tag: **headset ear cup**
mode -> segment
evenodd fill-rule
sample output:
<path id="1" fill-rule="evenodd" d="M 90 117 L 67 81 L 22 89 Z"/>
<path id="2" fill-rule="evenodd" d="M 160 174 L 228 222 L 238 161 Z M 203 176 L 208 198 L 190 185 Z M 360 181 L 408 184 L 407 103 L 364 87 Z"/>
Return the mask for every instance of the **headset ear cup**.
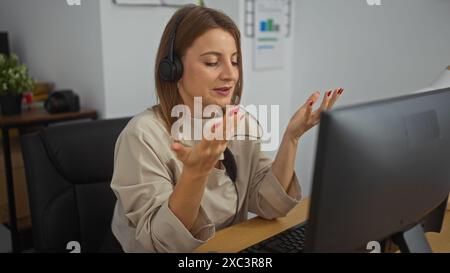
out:
<path id="1" fill-rule="evenodd" d="M 159 65 L 159 75 L 163 81 L 172 81 L 173 75 L 173 65 L 169 59 L 165 58 L 163 59 L 162 59 Z"/>
<path id="2" fill-rule="evenodd" d="M 174 66 L 174 79 L 172 79 L 176 82 L 178 81 L 182 78 L 183 72 L 183 65 L 181 59 L 176 55 L 174 55 L 174 62 L 173 60 Z"/>
<path id="3" fill-rule="evenodd" d="M 183 65 L 180 59 L 175 55 L 174 57 L 174 61 L 172 62 L 167 58 L 162 59 L 159 66 L 159 76 L 160 76 L 162 80 L 169 82 L 177 82 L 182 77 L 183 73 Z"/>

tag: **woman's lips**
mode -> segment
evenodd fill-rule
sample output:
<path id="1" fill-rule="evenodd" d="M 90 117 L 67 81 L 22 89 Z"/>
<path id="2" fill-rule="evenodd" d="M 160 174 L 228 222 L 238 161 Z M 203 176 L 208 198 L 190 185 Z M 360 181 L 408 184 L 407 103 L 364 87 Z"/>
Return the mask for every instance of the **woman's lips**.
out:
<path id="1" fill-rule="evenodd" d="M 224 96 L 228 96 L 230 94 L 231 90 L 231 88 L 229 87 L 225 88 L 216 88 L 212 90 L 214 91 L 220 95 Z"/>

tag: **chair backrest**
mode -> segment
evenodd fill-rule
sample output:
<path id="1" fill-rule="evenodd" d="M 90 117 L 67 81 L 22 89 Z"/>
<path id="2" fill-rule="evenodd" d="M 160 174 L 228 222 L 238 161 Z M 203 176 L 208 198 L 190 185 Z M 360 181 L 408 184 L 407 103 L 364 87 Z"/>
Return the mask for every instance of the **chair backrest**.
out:
<path id="1" fill-rule="evenodd" d="M 48 128 L 39 132 L 22 136 L 21 140 L 28 190 L 29 201 L 33 227 L 34 247 L 36 251 L 60 251 L 69 252 L 66 248 L 69 242 L 75 241 L 80 244 L 81 252 L 96 252 L 101 248 L 106 234 L 110 232 L 112 215 L 116 199 L 110 187 L 113 170 L 114 147 L 118 136 L 128 122 L 130 118 L 121 118 L 62 125 Z"/>

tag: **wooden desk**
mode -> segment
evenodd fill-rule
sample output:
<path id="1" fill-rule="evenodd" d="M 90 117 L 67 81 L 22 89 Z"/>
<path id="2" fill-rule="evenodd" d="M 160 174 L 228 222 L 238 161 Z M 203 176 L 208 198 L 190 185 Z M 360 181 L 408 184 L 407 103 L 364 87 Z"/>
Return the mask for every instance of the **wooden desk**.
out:
<path id="1" fill-rule="evenodd" d="M 9 129 L 18 128 L 23 128 L 33 126 L 46 126 L 52 123 L 74 120 L 85 119 L 97 119 L 97 113 L 95 110 L 87 109 L 82 109 L 78 112 L 70 112 L 66 113 L 50 114 L 44 109 L 40 108 L 27 111 L 23 111 L 20 115 L 8 116 L 0 116 L 0 126 L 2 131 L 3 137 L 2 136 L 3 143 L 4 159 L 7 187 L 9 218 L 9 226 L 11 233 L 13 253 L 20 251 L 20 245 L 17 224 L 16 209 L 13 178 L 12 174 L 11 151 L 10 146 Z"/>
<path id="2" fill-rule="evenodd" d="M 215 237 L 210 240 L 206 243 L 195 250 L 195 252 L 208 252 L 231 253 L 237 252 L 245 248 L 287 229 L 307 219 L 309 207 L 309 198 L 302 201 L 285 217 L 274 220 L 267 220 L 257 217 L 244 222 L 219 231 L 216 233 Z"/>
<path id="3" fill-rule="evenodd" d="M 287 216 L 276 220 L 265 220 L 258 217 L 219 231 L 217 232 L 215 237 L 195 250 L 195 252 L 204 252 L 235 253 L 258 242 L 270 237 L 295 225 L 306 220 L 308 216 L 309 202 L 309 197 L 298 204 Z M 426 235 L 434 252 L 445 252 L 450 253 L 450 212 L 447 209 L 443 227 L 441 233 L 429 233 Z"/>

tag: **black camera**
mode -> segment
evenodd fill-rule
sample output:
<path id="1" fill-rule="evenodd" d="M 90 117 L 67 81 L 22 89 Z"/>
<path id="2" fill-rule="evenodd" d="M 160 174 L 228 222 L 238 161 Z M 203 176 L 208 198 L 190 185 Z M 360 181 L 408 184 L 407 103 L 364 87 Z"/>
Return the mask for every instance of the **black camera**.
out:
<path id="1" fill-rule="evenodd" d="M 59 91 L 55 91 L 50 94 L 44 105 L 45 109 L 51 114 L 55 113 L 72 112 L 78 112 L 80 109 L 80 104 L 79 97 L 76 93 L 71 90 L 61 90 Z"/>

